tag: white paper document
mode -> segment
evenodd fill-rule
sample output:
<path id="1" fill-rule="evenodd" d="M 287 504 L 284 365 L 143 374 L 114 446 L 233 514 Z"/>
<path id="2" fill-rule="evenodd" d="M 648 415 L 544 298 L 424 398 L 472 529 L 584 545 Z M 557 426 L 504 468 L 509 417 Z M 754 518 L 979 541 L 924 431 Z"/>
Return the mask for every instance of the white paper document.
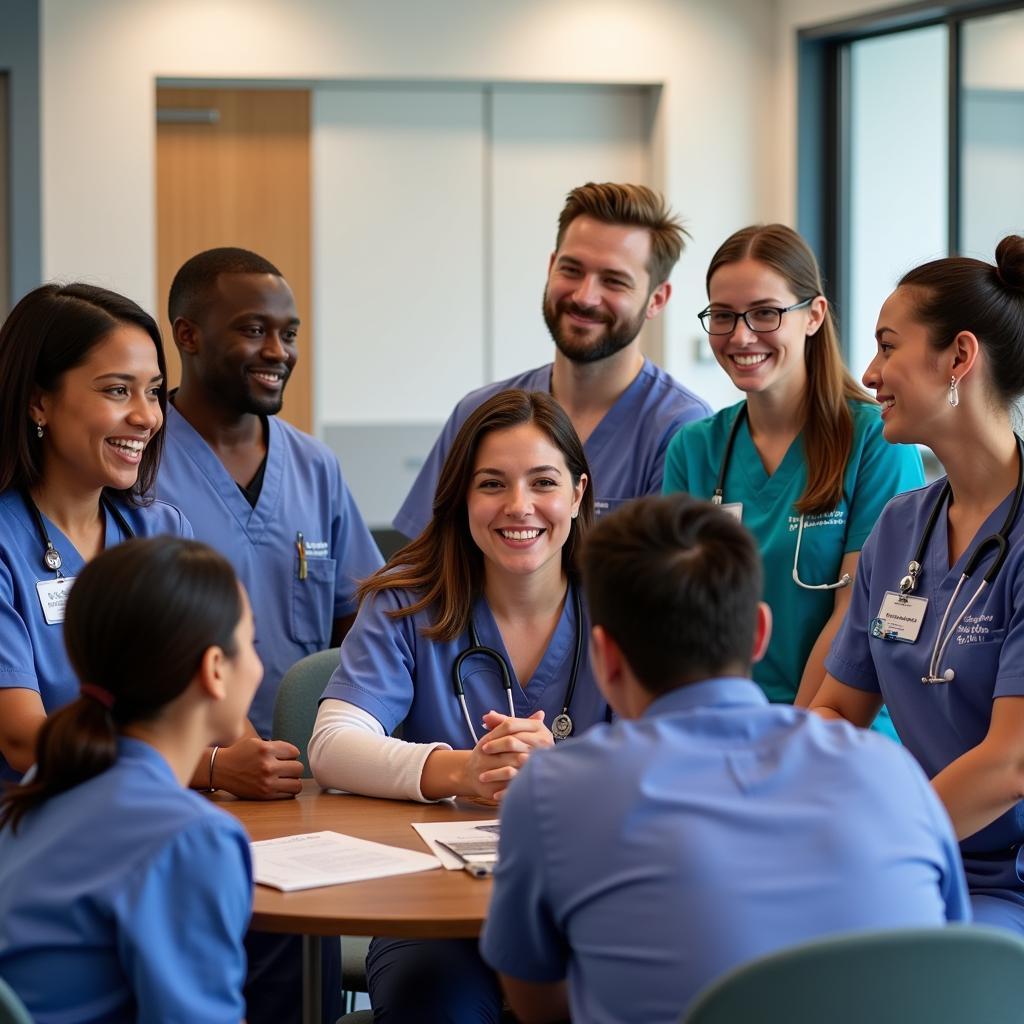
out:
<path id="1" fill-rule="evenodd" d="M 480 864 L 493 864 L 497 861 L 499 829 L 499 819 L 451 822 L 413 823 L 412 826 L 446 869 L 455 870 L 463 868 L 466 862 Z"/>
<path id="2" fill-rule="evenodd" d="M 438 859 L 429 855 L 356 838 L 332 831 L 323 831 L 250 843 L 255 882 L 285 891 L 292 891 L 430 870 L 439 867 Z"/>

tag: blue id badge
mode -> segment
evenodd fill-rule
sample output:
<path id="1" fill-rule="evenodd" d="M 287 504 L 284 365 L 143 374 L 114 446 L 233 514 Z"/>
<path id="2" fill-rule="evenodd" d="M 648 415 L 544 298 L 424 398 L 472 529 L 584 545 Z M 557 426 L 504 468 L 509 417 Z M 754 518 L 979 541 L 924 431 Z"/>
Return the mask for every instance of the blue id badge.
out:
<path id="1" fill-rule="evenodd" d="M 886 640 L 913 643 L 917 640 L 928 603 L 928 599 L 907 594 L 889 591 L 882 600 L 877 617 L 871 621 L 870 632 L 873 637 Z"/>

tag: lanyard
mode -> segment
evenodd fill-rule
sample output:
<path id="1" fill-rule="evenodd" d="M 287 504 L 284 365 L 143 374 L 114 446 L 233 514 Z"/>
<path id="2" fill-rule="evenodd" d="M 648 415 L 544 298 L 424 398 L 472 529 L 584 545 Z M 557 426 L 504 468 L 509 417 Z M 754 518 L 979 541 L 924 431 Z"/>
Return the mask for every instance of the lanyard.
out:
<path id="1" fill-rule="evenodd" d="M 20 491 L 25 505 L 34 522 L 38 535 L 44 546 L 42 561 L 44 568 L 55 573 L 58 579 L 63 577 L 61 570 L 63 563 L 59 550 L 53 545 L 41 513 L 26 488 Z M 100 506 L 111 515 L 126 538 L 132 538 L 134 533 L 124 516 L 114 503 L 104 493 L 100 499 Z"/>

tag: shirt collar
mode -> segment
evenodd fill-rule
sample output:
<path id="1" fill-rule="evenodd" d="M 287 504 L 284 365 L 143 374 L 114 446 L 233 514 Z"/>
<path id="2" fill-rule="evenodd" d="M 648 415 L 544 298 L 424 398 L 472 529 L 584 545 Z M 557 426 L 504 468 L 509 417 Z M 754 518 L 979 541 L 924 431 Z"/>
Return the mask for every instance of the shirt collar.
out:
<path id="1" fill-rule="evenodd" d="M 750 679 L 739 677 L 719 677 L 683 685 L 658 697 L 646 708 L 641 717 L 650 717 L 707 707 L 751 706 L 765 705 L 769 702 L 760 687 Z"/>

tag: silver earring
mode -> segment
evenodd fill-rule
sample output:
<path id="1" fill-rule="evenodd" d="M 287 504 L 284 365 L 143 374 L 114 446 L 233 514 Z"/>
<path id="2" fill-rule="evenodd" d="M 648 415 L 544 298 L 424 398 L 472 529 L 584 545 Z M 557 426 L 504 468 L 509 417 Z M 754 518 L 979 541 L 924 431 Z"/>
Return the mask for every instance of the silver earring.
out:
<path id="1" fill-rule="evenodd" d="M 959 405 L 958 382 L 956 376 L 951 376 L 951 378 L 947 397 L 949 406 L 954 408 Z"/>
<path id="2" fill-rule="evenodd" d="M 44 434 L 44 430 L 42 422 L 38 422 L 36 426 L 36 432 L 37 438 L 42 438 Z"/>

